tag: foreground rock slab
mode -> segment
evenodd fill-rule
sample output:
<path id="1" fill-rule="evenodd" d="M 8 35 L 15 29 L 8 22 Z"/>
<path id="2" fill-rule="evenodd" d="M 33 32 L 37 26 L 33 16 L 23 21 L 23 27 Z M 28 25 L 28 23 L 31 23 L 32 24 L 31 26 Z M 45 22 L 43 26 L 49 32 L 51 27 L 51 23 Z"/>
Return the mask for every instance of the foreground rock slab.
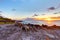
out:
<path id="1" fill-rule="evenodd" d="M 55 29 L 57 30 L 53 29 L 42 29 L 35 31 L 37 32 L 33 31 L 35 32 L 30 31 L 24 32 L 26 31 L 20 30 L 22 29 L 18 27 L 13 25 L 0 25 L 0 40 L 60 40 L 60 29 Z"/>

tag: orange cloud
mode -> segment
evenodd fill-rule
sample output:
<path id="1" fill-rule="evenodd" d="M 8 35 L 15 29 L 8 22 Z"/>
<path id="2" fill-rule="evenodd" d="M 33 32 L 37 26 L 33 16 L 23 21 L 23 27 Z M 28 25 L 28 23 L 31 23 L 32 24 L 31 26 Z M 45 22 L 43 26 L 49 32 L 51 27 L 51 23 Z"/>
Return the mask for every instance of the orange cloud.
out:
<path id="1" fill-rule="evenodd" d="M 35 18 L 35 20 L 42 20 L 49 21 L 53 21 L 60 20 L 60 17 L 47 17 L 43 18 Z"/>

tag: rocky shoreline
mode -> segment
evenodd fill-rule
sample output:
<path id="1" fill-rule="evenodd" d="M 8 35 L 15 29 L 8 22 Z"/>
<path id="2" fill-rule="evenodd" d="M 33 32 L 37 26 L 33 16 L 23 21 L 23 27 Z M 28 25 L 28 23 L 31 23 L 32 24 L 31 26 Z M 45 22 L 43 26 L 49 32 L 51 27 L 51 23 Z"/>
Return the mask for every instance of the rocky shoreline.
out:
<path id="1" fill-rule="evenodd" d="M 41 28 L 41 27 L 39 29 L 37 28 L 37 29 L 34 28 L 27 31 L 24 30 L 22 28 L 20 28 L 21 27 L 14 24 L 10 24 L 10 25 L 7 24 L 7 25 L 0 25 L 0 40 L 60 40 L 60 29 L 57 28 L 57 29 L 55 28 L 53 29 L 53 27 L 51 27 L 51 28 L 49 27 L 48 28 L 44 27 Z M 50 28 L 49 30 L 48 28 Z M 35 26 L 36 26 L 36 25 Z M 54 26 L 55 26 L 55 25 Z M 52 28 L 52 29 L 51 29 Z"/>

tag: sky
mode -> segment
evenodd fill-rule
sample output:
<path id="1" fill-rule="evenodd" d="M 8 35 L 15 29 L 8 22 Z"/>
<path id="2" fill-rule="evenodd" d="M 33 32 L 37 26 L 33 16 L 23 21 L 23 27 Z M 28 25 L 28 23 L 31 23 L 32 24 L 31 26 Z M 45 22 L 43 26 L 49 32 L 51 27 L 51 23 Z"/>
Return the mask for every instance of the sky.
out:
<path id="1" fill-rule="evenodd" d="M 39 17 L 54 17 L 58 16 L 59 18 L 60 14 L 60 0 L 0 0 L 0 14 L 5 17 L 7 17 L 13 19 L 19 19 L 29 17 L 33 17 L 33 16 L 38 18 Z M 37 15 L 34 15 L 35 14 Z"/>

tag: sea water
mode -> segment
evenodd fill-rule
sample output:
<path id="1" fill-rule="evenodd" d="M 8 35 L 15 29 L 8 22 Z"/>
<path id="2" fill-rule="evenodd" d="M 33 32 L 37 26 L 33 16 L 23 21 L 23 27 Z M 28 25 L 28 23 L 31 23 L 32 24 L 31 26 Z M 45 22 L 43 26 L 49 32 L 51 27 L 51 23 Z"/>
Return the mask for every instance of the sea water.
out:
<path id="1" fill-rule="evenodd" d="M 26 20 L 22 22 L 25 24 L 29 24 L 27 23 L 34 24 L 42 25 L 43 24 L 51 26 L 49 25 L 55 25 L 60 26 L 60 20 L 58 21 L 41 21 L 43 20 L 37 21 L 39 20 L 27 21 Z"/>

